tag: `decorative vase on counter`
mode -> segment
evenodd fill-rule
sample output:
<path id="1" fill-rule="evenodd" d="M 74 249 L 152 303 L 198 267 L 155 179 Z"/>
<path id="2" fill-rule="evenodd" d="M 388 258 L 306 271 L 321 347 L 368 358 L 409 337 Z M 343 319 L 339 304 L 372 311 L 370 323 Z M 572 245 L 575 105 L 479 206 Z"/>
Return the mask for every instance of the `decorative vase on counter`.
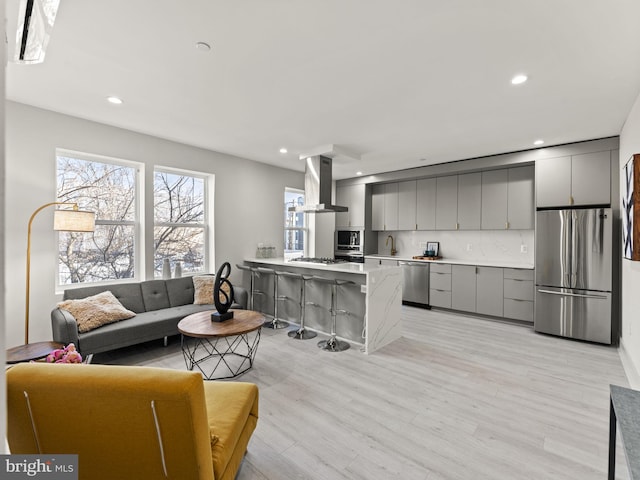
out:
<path id="1" fill-rule="evenodd" d="M 165 258 L 163 262 L 162 273 L 162 278 L 165 279 L 170 279 L 171 277 L 171 270 L 170 263 L 168 258 Z"/>
<path id="2" fill-rule="evenodd" d="M 175 267 L 174 274 L 174 278 L 178 278 L 182 277 L 182 265 L 180 261 L 177 261 Z"/>

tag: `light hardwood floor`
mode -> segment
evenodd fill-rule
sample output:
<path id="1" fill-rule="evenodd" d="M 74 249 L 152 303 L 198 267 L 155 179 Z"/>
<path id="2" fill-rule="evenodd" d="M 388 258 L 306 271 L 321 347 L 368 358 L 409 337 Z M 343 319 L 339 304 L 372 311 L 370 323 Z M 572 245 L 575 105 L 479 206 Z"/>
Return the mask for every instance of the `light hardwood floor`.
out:
<path id="1" fill-rule="evenodd" d="M 628 385 L 616 348 L 535 334 L 530 327 L 403 306 L 403 337 L 372 355 L 364 356 L 356 346 L 342 353 L 326 353 L 316 348 L 317 339 L 298 342 L 287 337 L 285 331 L 263 330 L 254 368 L 239 379 L 260 385 L 260 419 L 237 479 L 241 480 L 334 479 L 401 479 L 411 480 L 466 479 L 519 480 L 606 479 L 608 443 L 609 384 Z M 177 336 L 164 348 L 160 341 L 95 356 L 94 363 L 129 364 L 185 369 Z M 623 455 L 618 455 L 618 478 L 628 478 Z"/>

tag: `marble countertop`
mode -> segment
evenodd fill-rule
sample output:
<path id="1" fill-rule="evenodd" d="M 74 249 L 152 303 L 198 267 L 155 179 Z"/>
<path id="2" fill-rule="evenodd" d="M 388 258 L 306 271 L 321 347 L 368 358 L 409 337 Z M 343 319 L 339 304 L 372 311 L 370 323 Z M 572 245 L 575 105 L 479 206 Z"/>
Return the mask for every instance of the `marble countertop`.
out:
<path id="1" fill-rule="evenodd" d="M 373 271 L 377 271 L 383 268 L 398 268 L 393 266 L 379 266 L 365 265 L 361 263 L 351 263 L 323 264 L 310 262 L 292 261 L 285 260 L 281 257 L 279 258 L 251 258 L 245 259 L 245 262 L 277 266 L 284 266 L 305 269 L 311 269 L 321 271 L 328 271 L 344 273 L 363 274 Z"/>
<path id="2" fill-rule="evenodd" d="M 534 269 L 534 265 L 530 263 L 524 263 L 504 261 L 496 260 L 492 261 L 480 260 L 470 260 L 450 259 L 444 258 L 440 260 L 421 260 L 413 259 L 412 257 L 399 255 L 393 256 L 381 254 L 373 254 L 369 255 L 365 255 L 365 258 L 373 258 L 394 260 L 401 261 L 421 262 L 430 263 L 438 263 L 462 265 L 487 266 L 490 267 L 513 268 L 520 269 Z"/>

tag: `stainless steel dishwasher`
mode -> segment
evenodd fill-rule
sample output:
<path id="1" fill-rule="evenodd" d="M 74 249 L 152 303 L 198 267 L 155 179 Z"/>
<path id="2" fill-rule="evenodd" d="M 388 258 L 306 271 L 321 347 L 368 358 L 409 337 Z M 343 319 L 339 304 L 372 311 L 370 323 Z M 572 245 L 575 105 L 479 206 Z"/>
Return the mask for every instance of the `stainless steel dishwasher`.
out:
<path id="1" fill-rule="evenodd" d="M 398 264 L 402 267 L 403 273 L 403 284 L 402 303 L 406 305 L 417 306 L 429 309 L 429 285 L 430 265 L 424 262 L 399 261 Z"/>

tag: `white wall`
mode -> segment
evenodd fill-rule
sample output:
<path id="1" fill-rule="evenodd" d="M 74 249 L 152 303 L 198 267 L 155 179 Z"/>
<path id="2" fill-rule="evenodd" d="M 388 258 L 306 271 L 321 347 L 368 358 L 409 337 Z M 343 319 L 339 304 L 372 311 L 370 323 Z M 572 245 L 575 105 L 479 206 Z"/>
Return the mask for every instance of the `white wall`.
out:
<path id="1" fill-rule="evenodd" d="M 621 317 L 622 327 L 622 333 L 621 344 L 623 359 L 629 359 L 635 372 L 627 372 L 631 384 L 639 388 L 638 381 L 640 370 L 640 297 L 640 262 L 622 259 L 622 313 Z M 640 95 L 634 105 L 623 127 L 620 137 L 620 192 L 624 191 L 622 187 L 624 180 L 622 169 L 630 157 L 634 154 L 640 153 Z M 635 196 L 639 192 L 634 192 Z"/>
<path id="2" fill-rule="evenodd" d="M 284 219 L 283 208 L 285 187 L 304 189 L 303 173 L 274 167 L 244 159 L 181 144 L 12 102 L 6 102 L 6 172 L 7 180 L 5 209 L 7 304 L 6 345 L 11 346 L 23 344 L 26 233 L 28 218 L 37 207 L 56 199 L 55 148 L 61 148 L 145 163 L 148 196 L 150 190 L 151 174 L 155 165 L 181 168 L 215 174 L 215 197 L 214 228 L 216 265 L 228 260 L 233 268 L 245 258 L 255 256 L 257 242 L 268 242 L 276 246 L 282 255 Z M 51 227 L 52 212 L 50 208 L 38 215 L 33 225 L 30 323 L 30 342 L 51 339 L 50 312 L 60 298 L 55 292 L 56 246 L 55 235 Z M 241 277 L 234 272 L 231 279 L 239 281 Z"/>

